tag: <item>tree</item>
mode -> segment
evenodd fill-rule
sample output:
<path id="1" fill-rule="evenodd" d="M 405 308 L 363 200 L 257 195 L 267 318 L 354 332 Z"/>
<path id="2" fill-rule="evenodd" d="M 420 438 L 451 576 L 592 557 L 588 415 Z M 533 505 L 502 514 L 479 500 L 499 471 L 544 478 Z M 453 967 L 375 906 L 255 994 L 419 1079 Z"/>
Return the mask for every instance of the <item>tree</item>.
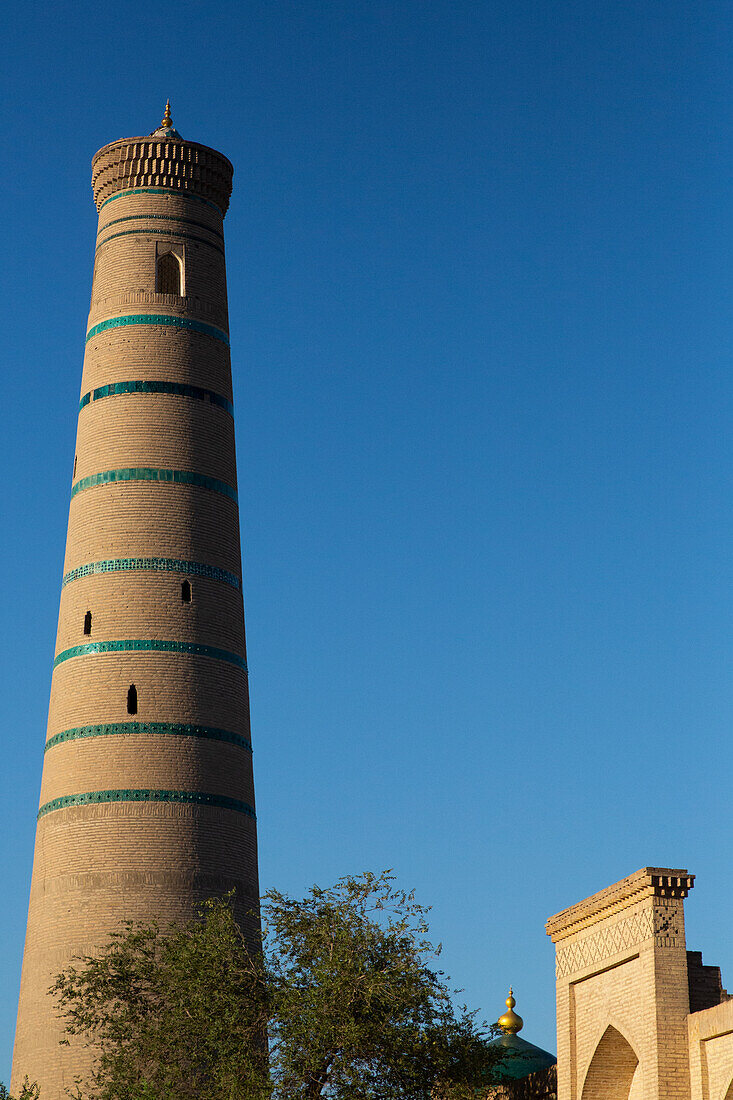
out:
<path id="1" fill-rule="evenodd" d="M 314 887 L 301 902 L 272 889 L 262 901 L 262 952 L 250 952 L 234 919 L 232 897 L 207 901 L 197 922 L 163 930 L 157 925 L 126 925 L 97 957 L 84 958 L 61 974 L 54 986 L 69 1035 L 84 1037 L 97 1056 L 90 1081 L 79 1085 L 78 1100 L 364 1100 L 464 1100 L 484 1095 L 499 1054 L 467 1010 L 455 1010 L 443 976 L 432 967 L 438 954 L 427 939 L 426 909 L 395 887 L 391 873 L 346 877 L 327 890 Z"/>
<path id="2" fill-rule="evenodd" d="M 22 1086 L 21 1091 L 17 1098 L 11 1096 L 4 1084 L 0 1083 L 0 1100 L 39 1100 L 39 1089 L 37 1083 L 30 1083 L 28 1077 L 26 1077 Z"/>
<path id="3" fill-rule="evenodd" d="M 265 953 L 272 1006 L 270 1029 L 270 1055 L 275 1097 L 280 1100 L 312 1100 L 323 1097 L 345 1100 L 433 1100 L 440 1092 L 449 1097 L 475 1096 L 477 1083 L 487 1078 L 498 1057 L 465 1009 L 457 1014 L 441 974 L 428 965 L 439 953 L 427 939 L 427 910 L 415 902 L 414 895 L 395 889 L 392 874 L 345 877 L 328 890 L 314 887 L 301 902 L 271 890 L 265 897 L 263 907 Z"/>
<path id="4" fill-rule="evenodd" d="M 251 954 L 235 921 L 230 899 L 214 899 L 202 905 L 199 921 L 163 930 L 156 922 L 146 925 L 127 922 L 96 957 L 86 957 L 60 974 L 51 990 L 57 996 L 69 1036 L 82 1036 L 96 1057 L 89 1082 L 77 1081 L 77 1097 L 92 1100 L 238 1100 L 268 1096 L 265 1055 L 266 999 L 262 967 L 256 955 Z"/>

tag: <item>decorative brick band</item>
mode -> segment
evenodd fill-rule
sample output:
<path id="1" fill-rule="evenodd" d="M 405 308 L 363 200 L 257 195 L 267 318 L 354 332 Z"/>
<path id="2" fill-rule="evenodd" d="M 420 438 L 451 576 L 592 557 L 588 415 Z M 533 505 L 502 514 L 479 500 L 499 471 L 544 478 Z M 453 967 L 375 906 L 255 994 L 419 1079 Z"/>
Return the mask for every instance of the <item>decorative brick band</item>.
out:
<path id="1" fill-rule="evenodd" d="M 38 819 L 53 811 L 76 806 L 107 804 L 116 802 L 177 803 L 211 806 L 228 809 L 245 814 L 256 820 L 255 810 L 248 804 L 230 797 L 195 791 L 158 790 L 146 789 L 126 789 L 122 790 L 106 790 L 87 792 L 56 798 L 42 805 L 38 812 Z"/>
<path id="2" fill-rule="evenodd" d="M 221 493 L 236 503 L 238 498 L 236 490 L 222 481 L 192 471 L 150 468 L 125 468 L 105 471 L 82 478 L 72 486 L 71 497 L 86 489 L 103 484 L 134 481 L 147 481 L 186 484 Z"/>
<path id="3" fill-rule="evenodd" d="M 202 243 L 214 249 L 224 256 L 224 249 L 219 245 L 202 237 L 177 230 L 169 230 L 150 228 L 143 228 L 126 230 L 111 234 L 98 242 L 95 251 L 96 251 L 111 240 L 124 236 L 131 235 L 163 235 L 168 237 L 172 236 Z"/>
<path id="4" fill-rule="evenodd" d="M 45 751 L 63 743 L 73 740 L 107 736 L 137 734 L 154 735 L 170 735 L 219 741 L 234 744 L 252 754 L 252 745 L 245 737 L 224 729 L 188 724 L 153 722 L 126 722 L 91 725 L 63 730 L 53 736 L 46 742 Z"/>
<path id="5" fill-rule="evenodd" d="M 132 188 L 119 191 L 109 197 L 102 202 L 99 207 L 100 211 L 108 203 L 116 199 L 133 195 L 144 194 L 151 194 L 174 195 L 188 199 L 195 202 L 201 203 L 214 210 L 221 216 L 222 212 L 216 204 L 200 196 L 192 194 L 189 192 L 172 188 L 142 187 L 144 188 Z"/>
<path id="6" fill-rule="evenodd" d="M 222 240 L 224 240 L 223 234 L 217 230 L 212 228 L 207 225 L 196 220 L 178 216 L 147 213 L 137 213 L 139 214 L 127 215 L 110 221 L 98 232 L 104 232 L 113 225 L 133 220 L 161 220 L 178 223 L 185 224 L 203 229 Z"/>
<path id="7" fill-rule="evenodd" d="M 202 563 L 185 561 L 175 559 L 150 557 L 152 558 L 130 558 L 106 560 L 85 564 L 67 572 L 62 579 L 62 588 L 69 583 L 87 576 L 125 571 L 145 571 L 174 572 L 218 580 L 228 584 L 237 589 L 241 589 L 241 581 L 238 576 L 228 571 Z"/>
<path id="8" fill-rule="evenodd" d="M 247 666 L 244 658 L 234 653 L 204 644 L 156 639 L 124 639 L 101 641 L 79 645 L 60 652 L 54 659 L 53 668 L 70 659 L 81 656 L 123 652 L 160 652 L 179 653 L 207 657 L 231 663 L 246 672 Z"/>
<path id="9" fill-rule="evenodd" d="M 129 380 L 106 385 L 87 392 L 80 400 L 79 412 L 92 402 L 111 396 L 134 394 L 164 394 L 187 397 L 207 401 L 233 414 L 233 404 L 225 397 L 213 391 L 204 388 L 182 383 L 160 380 Z"/>
<path id="10" fill-rule="evenodd" d="M 194 319 L 171 315 L 149 314 L 135 314 L 114 317 L 99 323 L 89 330 L 86 337 L 86 342 L 106 330 L 134 325 L 170 326 L 189 330 L 209 336 L 222 342 L 229 348 L 229 338 L 226 333 L 215 327 Z"/>

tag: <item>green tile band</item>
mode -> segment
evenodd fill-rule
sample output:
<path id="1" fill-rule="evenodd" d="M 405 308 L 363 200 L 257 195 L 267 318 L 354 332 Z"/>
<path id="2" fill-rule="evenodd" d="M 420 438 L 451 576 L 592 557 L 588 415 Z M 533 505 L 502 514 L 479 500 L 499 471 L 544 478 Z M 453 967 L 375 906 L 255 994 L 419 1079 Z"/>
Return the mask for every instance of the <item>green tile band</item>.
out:
<path id="1" fill-rule="evenodd" d="M 140 481 L 166 482 L 191 485 L 220 493 L 237 503 L 237 493 L 234 488 L 219 480 L 192 471 L 150 468 L 124 468 L 105 471 L 82 478 L 72 486 L 71 497 L 84 490 L 98 485 L 121 482 Z"/>
<path id="2" fill-rule="evenodd" d="M 226 333 L 218 328 L 193 319 L 170 315 L 150 314 L 134 314 L 111 318 L 92 327 L 87 333 L 86 342 L 106 330 L 134 325 L 142 325 L 169 326 L 186 329 L 212 337 L 222 342 L 229 348 L 229 339 Z"/>
<path id="3" fill-rule="evenodd" d="M 170 735 L 219 741 L 233 744 L 244 749 L 251 754 L 252 750 L 251 743 L 244 737 L 224 729 L 188 724 L 153 722 L 126 722 L 91 725 L 63 730 L 53 736 L 46 742 L 45 751 L 65 742 L 80 739 L 129 734 L 160 735 Z"/>
<path id="4" fill-rule="evenodd" d="M 226 397 L 204 388 L 182 383 L 160 380 L 129 380 L 110 384 L 96 388 L 82 396 L 79 406 L 80 411 L 92 402 L 111 396 L 134 394 L 164 394 L 187 397 L 209 402 L 233 414 L 233 404 Z"/>
<path id="5" fill-rule="evenodd" d="M 245 802 L 226 796 L 194 791 L 159 790 L 143 789 L 125 789 L 123 790 L 106 790 L 87 792 L 56 798 L 42 805 L 38 812 L 38 819 L 53 811 L 77 806 L 106 804 L 119 802 L 172 803 L 203 805 L 228 809 L 256 818 L 254 809 Z"/>
<path id="6" fill-rule="evenodd" d="M 106 232 L 111 226 L 133 220 L 149 220 L 173 222 L 188 225 L 202 229 L 217 237 L 223 241 L 224 237 L 222 233 L 204 223 L 188 218 L 178 216 L 146 213 L 139 213 L 114 219 L 108 222 L 99 232 Z"/>
<path id="7" fill-rule="evenodd" d="M 186 654 L 207 657 L 231 663 L 246 672 L 247 668 L 244 658 L 234 653 L 204 644 L 155 639 L 124 639 L 93 642 L 75 646 L 58 653 L 53 662 L 53 668 L 70 659 L 82 656 L 124 652 L 165 652 Z"/>
<path id="8" fill-rule="evenodd" d="M 99 208 L 100 210 L 110 202 L 122 197 L 126 197 L 139 194 L 149 194 L 174 195 L 188 199 L 195 202 L 201 203 L 215 210 L 219 215 L 223 217 L 221 209 L 214 203 L 200 196 L 191 193 L 187 191 L 174 188 L 164 188 L 145 187 L 122 190 L 117 192 L 102 202 Z"/>
<path id="9" fill-rule="evenodd" d="M 220 245 L 199 236 L 183 232 L 175 229 L 168 230 L 162 229 L 145 228 L 141 229 L 136 229 L 126 230 L 111 234 L 98 242 L 95 252 L 99 250 L 103 245 L 116 238 L 129 235 L 146 235 L 144 236 L 157 235 L 172 236 L 202 243 L 216 250 L 223 256 L 225 251 Z"/>
<path id="10" fill-rule="evenodd" d="M 129 558 L 105 560 L 82 565 L 64 574 L 62 581 L 62 588 L 71 582 L 91 575 L 113 573 L 125 571 L 144 571 L 173 572 L 219 580 L 239 590 L 241 589 L 241 581 L 238 576 L 226 570 L 201 563 L 165 558 L 149 557 L 151 558 Z"/>

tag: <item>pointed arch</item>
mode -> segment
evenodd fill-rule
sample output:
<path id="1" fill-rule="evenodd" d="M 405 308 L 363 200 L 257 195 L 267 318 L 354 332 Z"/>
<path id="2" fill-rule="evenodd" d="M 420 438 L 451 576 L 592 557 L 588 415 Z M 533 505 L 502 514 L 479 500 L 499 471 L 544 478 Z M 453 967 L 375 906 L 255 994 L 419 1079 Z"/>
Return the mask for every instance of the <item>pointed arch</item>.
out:
<path id="1" fill-rule="evenodd" d="M 629 1043 L 614 1026 L 608 1025 L 597 1046 L 586 1075 L 582 1093 L 582 1100 L 630 1100 L 632 1086 L 639 1063 L 638 1057 Z M 634 1095 L 639 1095 L 635 1086 Z"/>
<path id="2" fill-rule="evenodd" d="M 165 294 L 182 295 L 182 269 L 180 259 L 172 252 L 166 252 L 158 256 L 156 263 L 156 292 Z"/>
<path id="3" fill-rule="evenodd" d="M 732 1080 L 724 1096 L 723 1100 L 733 1100 L 733 1080 Z"/>

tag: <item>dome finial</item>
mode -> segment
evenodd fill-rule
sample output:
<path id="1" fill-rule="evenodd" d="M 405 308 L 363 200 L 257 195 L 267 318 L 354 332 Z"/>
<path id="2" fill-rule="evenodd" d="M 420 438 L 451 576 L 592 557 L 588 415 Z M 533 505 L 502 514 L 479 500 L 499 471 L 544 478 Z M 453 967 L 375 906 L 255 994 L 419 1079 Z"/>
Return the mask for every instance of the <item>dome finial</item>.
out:
<path id="1" fill-rule="evenodd" d="M 171 115 L 170 100 L 167 98 L 163 119 L 160 125 L 162 129 L 168 129 L 173 128 L 172 118 Z"/>
<path id="2" fill-rule="evenodd" d="M 505 1001 L 508 1011 L 501 1016 L 496 1024 L 505 1032 L 515 1034 L 521 1030 L 524 1024 L 523 1018 L 514 1012 L 516 1001 L 513 995 L 513 989 L 510 987 L 509 995 Z"/>

